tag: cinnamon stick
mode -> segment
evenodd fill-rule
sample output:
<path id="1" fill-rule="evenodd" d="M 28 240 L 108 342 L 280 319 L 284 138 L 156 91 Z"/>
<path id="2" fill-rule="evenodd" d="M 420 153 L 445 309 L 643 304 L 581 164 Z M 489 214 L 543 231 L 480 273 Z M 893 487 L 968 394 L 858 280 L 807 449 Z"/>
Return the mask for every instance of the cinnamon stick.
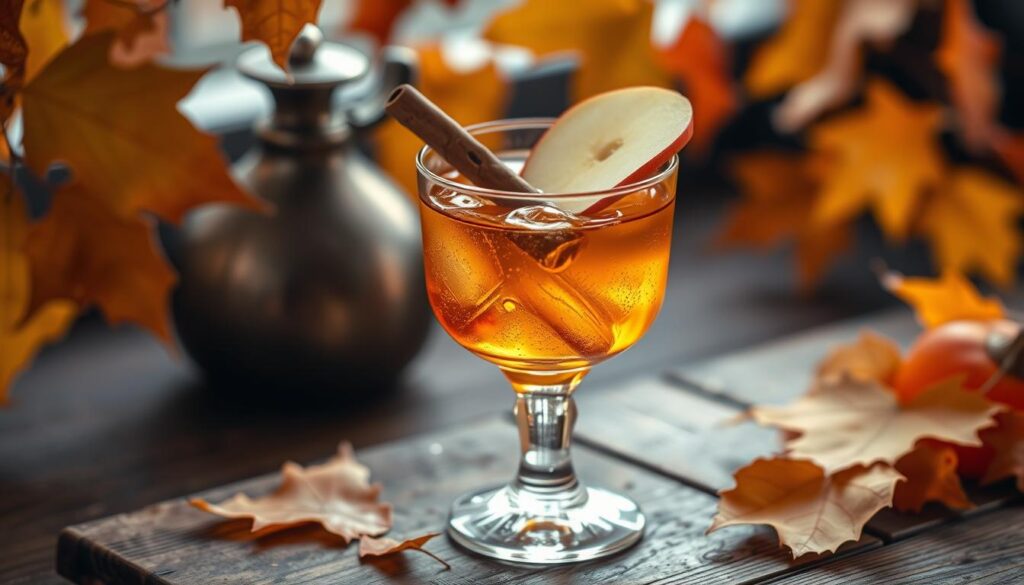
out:
<path id="1" fill-rule="evenodd" d="M 386 112 L 419 137 L 460 173 L 479 187 L 512 192 L 535 193 L 540 192 L 508 167 L 495 155 L 442 110 L 411 85 L 404 84 L 397 87 L 390 96 L 385 107 Z"/>

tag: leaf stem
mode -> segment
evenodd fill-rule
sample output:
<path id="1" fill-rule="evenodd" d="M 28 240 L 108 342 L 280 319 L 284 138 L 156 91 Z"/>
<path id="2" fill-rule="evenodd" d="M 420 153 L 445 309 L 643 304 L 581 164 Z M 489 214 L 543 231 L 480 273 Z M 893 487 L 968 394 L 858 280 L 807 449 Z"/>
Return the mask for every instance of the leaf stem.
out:
<path id="1" fill-rule="evenodd" d="M 451 565 L 447 562 L 439 557 L 435 554 L 423 548 L 418 547 L 412 549 L 427 555 L 443 565 L 445 570 L 451 570 Z"/>

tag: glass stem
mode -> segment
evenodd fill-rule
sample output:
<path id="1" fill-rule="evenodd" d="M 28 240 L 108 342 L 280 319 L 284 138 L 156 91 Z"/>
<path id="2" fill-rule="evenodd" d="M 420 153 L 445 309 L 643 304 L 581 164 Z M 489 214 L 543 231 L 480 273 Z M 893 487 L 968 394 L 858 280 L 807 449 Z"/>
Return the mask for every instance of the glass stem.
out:
<path id="1" fill-rule="evenodd" d="M 577 480 L 572 463 L 570 450 L 571 436 L 577 413 L 575 403 L 571 395 L 571 384 L 533 388 L 529 393 L 518 393 L 514 411 L 520 438 L 521 456 L 517 478 L 514 482 L 514 487 L 539 500 L 556 499 L 565 504 L 567 499 L 577 499 L 580 504 L 587 496 Z"/>

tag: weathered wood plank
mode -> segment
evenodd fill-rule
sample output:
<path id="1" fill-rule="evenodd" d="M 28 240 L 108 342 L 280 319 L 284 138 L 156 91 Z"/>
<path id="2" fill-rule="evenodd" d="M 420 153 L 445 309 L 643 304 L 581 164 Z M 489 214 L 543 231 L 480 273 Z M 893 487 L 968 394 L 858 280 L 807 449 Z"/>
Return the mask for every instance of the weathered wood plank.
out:
<path id="1" fill-rule="evenodd" d="M 464 552 L 441 536 L 428 547 L 452 564 L 452 571 L 443 571 L 433 560 L 414 553 L 360 563 L 354 546 L 343 547 L 333 538 L 312 527 L 253 540 L 245 522 L 222 522 L 190 508 L 179 498 L 138 511 L 69 528 L 61 535 L 57 565 L 61 574 L 81 584 L 96 579 L 128 583 L 192 584 L 207 583 L 358 583 L 365 585 L 380 583 L 547 583 L 554 582 L 639 583 L 672 578 L 696 582 L 739 583 L 776 576 L 820 561 L 810 560 L 794 566 L 767 531 L 748 528 L 728 529 L 706 537 L 703 533 L 715 508 L 714 498 L 666 478 L 582 447 L 576 450 L 582 477 L 629 493 L 640 502 L 649 518 L 648 533 L 638 546 L 611 558 L 579 565 L 544 568 L 497 563 Z M 487 420 L 446 432 L 368 449 L 358 454 L 385 487 L 384 497 L 395 505 L 395 536 L 408 536 L 425 530 L 443 530 L 448 503 L 459 492 L 508 479 L 515 466 L 516 437 L 513 426 L 502 420 Z M 201 496 L 217 500 L 240 489 L 256 495 L 273 488 L 277 476 L 267 476 L 205 492 Z M 880 545 L 878 541 L 868 536 L 853 549 Z"/>
<path id="2" fill-rule="evenodd" d="M 844 559 L 797 574 L 781 577 L 770 582 L 791 585 L 821 585 L 855 583 L 899 583 L 903 585 L 933 585 L 969 583 L 973 585 L 1015 584 L 1024 583 L 1024 540 L 1021 528 L 1024 524 L 1024 506 L 1017 504 L 1000 511 L 984 514 L 967 521 L 951 523 L 865 555 Z"/>

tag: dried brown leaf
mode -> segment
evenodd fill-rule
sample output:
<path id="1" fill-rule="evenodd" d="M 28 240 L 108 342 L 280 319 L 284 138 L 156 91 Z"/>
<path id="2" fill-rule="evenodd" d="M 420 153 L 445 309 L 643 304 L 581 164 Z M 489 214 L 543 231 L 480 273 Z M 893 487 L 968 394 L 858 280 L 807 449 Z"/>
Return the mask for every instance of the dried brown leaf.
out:
<path id="1" fill-rule="evenodd" d="M 412 550 L 424 553 L 442 564 L 448 570 L 452 569 L 450 564 L 422 547 L 429 541 L 440 534 L 433 532 L 400 541 L 391 538 L 383 537 L 378 538 L 364 537 L 360 538 L 359 547 L 359 557 L 389 555 L 408 550 Z"/>
<path id="2" fill-rule="evenodd" d="M 819 379 L 832 379 L 846 377 L 861 381 L 874 381 L 883 384 L 889 384 L 901 363 L 901 354 L 899 346 L 889 338 L 868 330 L 862 330 L 856 341 L 833 348 L 825 358 L 819 363 L 816 374 Z"/>
<path id="3" fill-rule="evenodd" d="M 919 512 L 927 502 L 938 502 L 953 510 L 971 509 L 973 505 L 963 490 L 957 470 L 958 460 L 955 449 L 947 445 L 930 441 L 920 441 L 912 451 L 899 459 L 896 464 L 896 470 L 905 476 L 907 480 L 898 485 L 893 502 L 894 507 L 901 511 Z"/>
<path id="4" fill-rule="evenodd" d="M 981 432 L 983 441 L 994 449 L 996 455 L 982 479 L 982 484 L 989 484 L 1008 477 L 1016 477 L 1016 485 L 1018 490 L 1024 492 L 1024 411 L 1004 411 L 997 416 L 998 426 Z"/>
<path id="5" fill-rule="evenodd" d="M 294 0 L 287 2 L 279 0 L 224 0 L 224 7 L 234 7 L 238 11 L 242 29 L 242 41 L 261 41 L 269 47 L 273 61 L 280 67 L 286 70 L 291 44 L 304 26 L 309 23 L 315 23 L 323 0 Z"/>

